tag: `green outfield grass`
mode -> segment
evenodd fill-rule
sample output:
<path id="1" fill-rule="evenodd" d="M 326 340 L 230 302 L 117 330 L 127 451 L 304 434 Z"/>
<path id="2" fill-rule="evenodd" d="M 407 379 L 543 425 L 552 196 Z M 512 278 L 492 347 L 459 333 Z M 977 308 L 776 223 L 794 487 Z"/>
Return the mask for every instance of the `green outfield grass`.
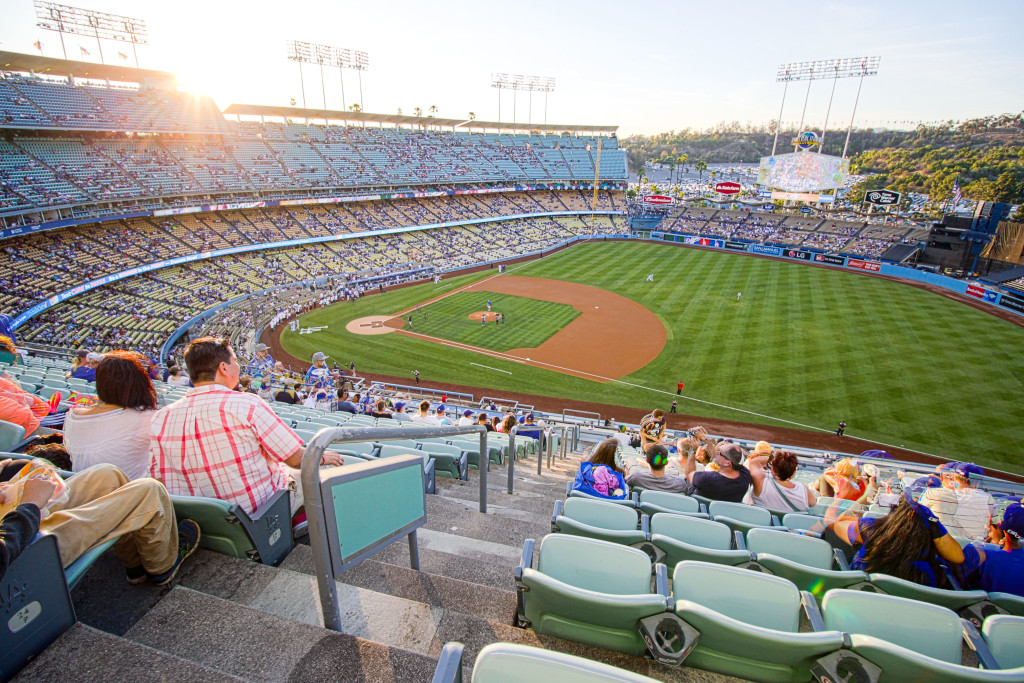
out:
<path id="1" fill-rule="evenodd" d="M 400 335 L 356 336 L 343 331 L 348 320 L 369 315 L 393 313 L 493 273 L 479 273 L 340 304 L 302 316 L 303 325 L 329 325 L 331 329 L 311 335 L 284 334 L 284 346 L 300 358 L 320 349 L 343 362 L 354 359 L 359 370 L 409 377 L 418 368 L 426 385 L 435 380 L 557 397 L 579 398 L 616 405 L 668 409 L 678 380 L 687 383 L 679 412 L 741 421 L 792 426 L 781 419 L 828 430 L 845 419 L 849 435 L 1021 472 L 1019 452 L 1024 436 L 1024 329 L 919 288 L 852 273 L 748 256 L 640 242 L 596 242 L 575 247 L 509 270 L 510 274 L 567 280 L 607 289 L 640 302 L 659 316 L 669 333 L 666 348 L 652 363 L 621 380 L 640 387 L 594 382 L 453 349 Z M 473 365 L 475 361 L 513 374 L 509 375 Z M 649 272 L 655 273 L 655 283 L 645 282 Z"/>
<path id="2" fill-rule="evenodd" d="M 408 318 L 411 314 L 415 332 L 502 352 L 517 348 L 536 348 L 581 314 L 569 305 L 489 292 L 460 292 L 402 316 Z M 470 314 L 485 311 L 488 299 L 492 302 L 492 311 L 506 315 L 505 321 L 499 325 L 491 320 L 482 326 L 478 315 L 471 319 Z"/>

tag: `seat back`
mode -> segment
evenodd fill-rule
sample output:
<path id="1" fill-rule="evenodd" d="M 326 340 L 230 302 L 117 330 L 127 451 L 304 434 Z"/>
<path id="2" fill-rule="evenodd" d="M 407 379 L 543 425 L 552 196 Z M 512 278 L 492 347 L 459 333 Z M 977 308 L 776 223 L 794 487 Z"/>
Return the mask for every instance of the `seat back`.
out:
<path id="1" fill-rule="evenodd" d="M 745 569 L 704 562 L 683 561 L 676 566 L 673 576 L 673 595 L 676 600 L 688 600 L 709 608 L 719 613 L 742 622 L 763 628 L 794 633 L 798 632 L 801 606 L 800 592 L 792 583 L 782 578 Z"/>
<path id="2" fill-rule="evenodd" d="M 796 513 L 788 513 L 782 519 L 783 526 L 795 530 L 808 530 L 820 533 L 824 527 L 823 518 L 815 515 Z"/>
<path id="3" fill-rule="evenodd" d="M 548 534 L 541 542 L 538 561 L 538 571 L 550 577 L 574 587 L 606 594 L 626 595 L 650 594 L 650 579 L 652 564 L 648 555 L 637 549 L 584 537 L 559 534 Z"/>
<path id="4" fill-rule="evenodd" d="M 720 501 L 711 501 L 708 511 L 712 518 L 720 516 L 727 517 L 747 524 L 768 526 L 772 524 L 771 514 L 767 509 L 743 504 Z"/>
<path id="5" fill-rule="evenodd" d="M 822 611 L 826 629 L 872 636 L 929 657 L 945 662 L 959 664 L 961 660 L 962 627 L 960 617 L 949 609 L 909 599 L 875 593 L 843 589 L 836 589 L 827 593 L 822 602 Z"/>
<path id="6" fill-rule="evenodd" d="M 27 661 L 41 652 L 75 623 L 76 618 L 60 557 L 55 536 L 43 534 L 38 536 L 8 567 L 0 582 L 0 640 L 3 654 L 0 658 L 0 680 L 10 680 Z"/>
<path id="7" fill-rule="evenodd" d="M 564 503 L 562 514 L 578 522 L 603 529 L 628 531 L 638 529 L 637 514 L 632 509 L 615 504 L 581 498 L 567 498 Z"/>
<path id="8" fill-rule="evenodd" d="M 886 593 L 892 595 L 929 603 L 957 611 L 971 605 L 987 599 L 987 592 L 980 590 L 949 590 L 927 586 L 893 576 L 881 573 L 873 573 L 869 575 L 871 583 Z"/>
<path id="9" fill-rule="evenodd" d="M 673 539 L 697 546 L 717 550 L 729 550 L 733 548 L 732 533 L 728 526 L 718 522 L 694 517 L 664 513 L 659 513 L 650 518 L 650 531 L 652 535 L 657 534 L 667 536 Z"/>
<path id="10" fill-rule="evenodd" d="M 700 508 L 699 502 L 694 498 L 684 495 L 668 492 L 648 490 L 644 490 L 640 492 L 640 503 L 655 505 L 662 508 L 681 512 L 694 513 L 699 512 Z"/>
<path id="11" fill-rule="evenodd" d="M 654 683 L 654 679 L 606 664 L 559 652 L 510 643 L 500 642 L 487 645 L 478 654 L 473 667 L 472 682 L 485 683 L 499 681 L 558 681 L 562 683 Z"/>
<path id="12" fill-rule="evenodd" d="M 0 420 L 0 451 L 9 451 L 23 440 L 25 435 L 25 430 L 22 426 L 6 421 Z"/>
<path id="13" fill-rule="evenodd" d="M 429 456 L 426 452 L 404 446 L 394 445 L 386 442 L 381 444 L 378 457 L 382 458 L 403 455 L 413 455 L 421 458 L 425 461 L 429 460 Z"/>
<path id="14" fill-rule="evenodd" d="M 251 517 L 238 505 L 214 498 L 170 495 L 177 519 L 193 519 L 201 527 L 200 547 L 222 554 L 243 559 L 252 559 L 268 565 L 278 566 L 291 550 L 293 543 L 288 490 L 282 490 L 275 493 L 259 510 L 255 511 Z"/>
<path id="15" fill-rule="evenodd" d="M 832 568 L 833 555 L 832 546 L 825 541 L 792 533 L 782 533 L 768 529 L 753 529 L 748 531 L 746 537 L 748 550 L 755 554 L 768 553 L 814 568 L 827 570 Z"/>
<path id="16" fill-rule="evenodd" d="M 982 625 L 982 634 L 992 654 L 1002 669 L 1024 667 L 1024 617 L 1005 615 L 994 615 L 987 618 Z"/>

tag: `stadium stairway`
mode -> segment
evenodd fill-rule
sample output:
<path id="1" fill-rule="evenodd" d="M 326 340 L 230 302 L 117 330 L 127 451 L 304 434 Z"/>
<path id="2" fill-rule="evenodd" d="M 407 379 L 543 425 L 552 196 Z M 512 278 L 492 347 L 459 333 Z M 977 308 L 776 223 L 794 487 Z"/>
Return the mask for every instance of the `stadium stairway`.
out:
<path id="1" fill-rule="evenodd" d="M 410 569 L 407 544 L 396 543 L 344 574 L 338 583 L 344 634 L 322 628 L 311 547 L 299 544 L 278 568 L 200 550 L 188 561 L 171 587 L 129 586 L 111 553 L 103 557 L 72 593 L 80 622 L 23 669 L 14 680 L 22 683 L 60 679 L 103 682 L 184 679 L 199 681 L 295 681 L 318 680 L 401 682 L 430 681 L 441 649 L 448 640 L 465 643 L 467 672 L 480 648 L 497 641 L 527 644 L 587 657 L 665 681 L 726 681 L 734 679 L 689 668 L 672 669 L 647 660 L 538 634 L 513 626 L 516 598 L 513 573 L 526 538 L 540 539 L 549 532 L 554 501 L 564 498 L 566 482 L 577 470 L 580 454 L 572 454 L 538 477 L 535 456 L 517 463 L 514 495 L 506 494 L 507 469 L 493 465 L 488 476 L 488 515 L 478 513 L 479 473 L 471 469 L 469 482 L 439 478 L 437 495 L 427 496 L 427 525 L 418 531 L 420 571 Z"/>

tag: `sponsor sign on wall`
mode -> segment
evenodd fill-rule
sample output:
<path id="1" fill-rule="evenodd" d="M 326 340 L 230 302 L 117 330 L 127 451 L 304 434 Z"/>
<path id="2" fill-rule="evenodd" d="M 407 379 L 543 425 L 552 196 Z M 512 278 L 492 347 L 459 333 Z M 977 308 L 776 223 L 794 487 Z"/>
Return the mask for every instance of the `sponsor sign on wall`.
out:
<path id="1" fill-rule="evenodd" d="M 747 244 L 739 242 L 730 241 L 726 241 L 725 246 L 726 249 L 739 250 L 745 251 L 747 248 Z"/>
<path id="2" fill-rule="evenodd" d="M 724 244 L 724 240 L 695 236 L 686 236 L 682 241 L 686 244 L 716 248 L 723 248 Z"/>
<path id="3" fill-rule="evenodd" d="M 1014 297 L 1004 294 L 999 303 L 1004 307 L 1024 314 L 1024 301 Z"/>
<path id="4" fill-rule="evenodd" d="M 643 198 L 645 203 L 664 205 L 671 204 L 673 201 L 672 197 L 668 196 L 660 195 L 647 195 Z"/>
<path id="5" fill-rule="evenodd" d="M 846 264 L 848 267 L 860 269 L 874 272 L 878 272 L 880 270 L 881 264 L 876 262 L 860 260 L 861 259 L 848 259 Z"/>
<path id="6" fill-rule="evenodd" d="M 884 190 L 873 190 L 866 192 L 865 197 L 866 202 L 873 205 L 888 206 L 898 204 L 902 196 L 901 193 L 882 189 Z"/>
<path id="7" fill-rule="evenodd" d="M 728 181 L 717 183 L 715 187 L 715 191 L 721 194 L 730 195 L 739 193 L 741 189 L 741 185 L 738 183 Z"/>
<path id="8" fill-rule="evenodd" d="M 970 283 L 967 287 L 966 292 L 968 295 L 973 296 L 979 298 L 983 298 L 986 292 L 984 288 Z"/>
<path id="9" fill-rule="evenodd" d="M 824 263 L 835 265 L 843 265 L 845 261 L 844 257 L 834 255 L 822 254 L 814 254 L 814 261 Z"/>
<path id="10" fill-rule="evenodd" d="M 810 252 L 803 251 L 799 250 L 794 250 L 785 250 L 784 255 L 788 257 L 803 260 L 810 260 L 812 255 Z"/>
<path id="11" fill-rule="evenodd" d="M 776 256 L 781 254 L 781 249 L 778 247 L 759 245 L 750 245 L 749 251 L 752 253 L 770 255 L 774 255 Z"/>

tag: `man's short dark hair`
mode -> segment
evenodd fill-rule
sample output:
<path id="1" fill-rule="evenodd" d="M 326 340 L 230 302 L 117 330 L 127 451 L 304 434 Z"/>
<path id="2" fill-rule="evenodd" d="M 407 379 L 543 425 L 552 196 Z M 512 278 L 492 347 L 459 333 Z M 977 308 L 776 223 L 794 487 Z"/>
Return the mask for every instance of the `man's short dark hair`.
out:
<path id="1" fill-rule="evenodd" d="M 215 380 L 220 363 L 231 363 L 232 353 L 228 340 L 210 337 L 193 340 L 185 350 L 184 358 L 188 371 L 193 383 L 211 382 Z"/>
<path id="2" fill-rule="evenodd" d="M 645 457 L 652 470 L 660 471 L 664 469 L 668 462 L 668 450 L 663 444 L 648 444 L 644 451 Z"/>

